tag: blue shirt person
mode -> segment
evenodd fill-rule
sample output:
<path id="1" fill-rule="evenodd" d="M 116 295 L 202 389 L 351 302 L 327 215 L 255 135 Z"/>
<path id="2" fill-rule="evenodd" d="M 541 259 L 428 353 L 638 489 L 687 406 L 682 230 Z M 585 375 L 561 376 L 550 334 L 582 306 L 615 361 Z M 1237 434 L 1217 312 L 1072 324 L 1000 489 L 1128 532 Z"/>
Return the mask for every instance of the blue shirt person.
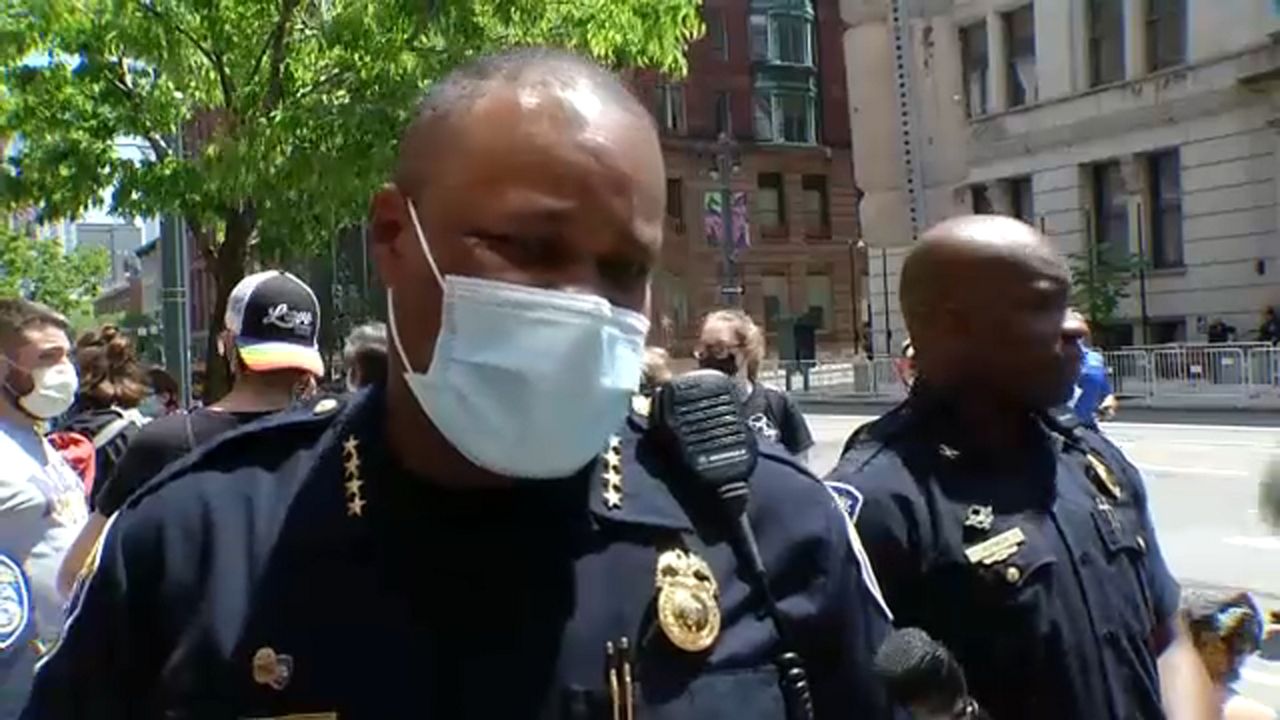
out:
<path id="1" fill-rule="evenodd" d="M 804 659 L 816 718 L 887 718 L 892 712 L 872 674 L 871 658 L 889 627 L 850 525 L 825 487 L 784 455 L 766 450 L 750 481 L 749 518 L 789 637 L 784 642 L 712 509 L 629 409 L 641 373 L 650 277 L 663 236 L 665 177 L 659 140 L 648 113 L 613 76 L 589 61 L 557 51 L 527 49 L 478 58 L 433 85 L 401 142 L 397 175 L 372 200 L 371 237 L 388 297 L 389 379 L 348 401 L 331 398 L 245 426 L 204 447 L 142 488 L 112 520 L 63 637 L 37 675 L 28 718 L 186 717 L 445 718 L 783 718 L 786 708 L 778 649 L 789 646 Z"/>
<path id="2" fill-rule="evenodd" d="M 855 433 L 829 481 L 858 490 L 865 499 L 856 523 L 897 625 L 920 627 L 950 648 L 964 666 L 974 696 L 994 718 L 1053 720 L 1113 718 L 1215 717 L 1209 682 L 1177 616 L 1179 589 L 1160 553 L 1141 476 L 1116 447 L 1055 408 L 1069 398 L 1080 361 L 1079 334 L 1065 320 L 1069 283 L 1067 270 L 1049 243 L 1035 229 L 1011 218 L 978 216 L 949 220 L 927 232 L 906 259 L 901 276 L 902 307 L 917 353 L 918 378 L 903 405 Z"/>
<path id="3" fill-rule="evenodd" d="M 1078 311 L 1070 310 L 1067 322 L 1081 334 L 1080 340 L 1082 355 L 1079 373 L 1070 405 L 1079 421 L 1087 427 L 1097 429 L 1099 417 L 1109 417 L 1114 413 L 1116 404 L 1104 355 L 1090 344 L 1091 338 L 1088 323 Z"/>

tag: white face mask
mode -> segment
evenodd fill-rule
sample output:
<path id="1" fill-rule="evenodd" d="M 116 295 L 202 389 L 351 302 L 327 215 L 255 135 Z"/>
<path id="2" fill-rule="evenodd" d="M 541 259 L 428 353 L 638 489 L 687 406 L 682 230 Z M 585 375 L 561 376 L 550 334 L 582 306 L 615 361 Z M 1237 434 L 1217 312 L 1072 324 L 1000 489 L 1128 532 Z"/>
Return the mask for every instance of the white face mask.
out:
<path id="1" fill-rule="evenodd" d="M 411 200 L 408 207 L 421 248 L 442 290 L 442 318 L 430 367 L 425 373 L 414 372 L 400 340 L 392 294 L 388 289 L 388 316 L 392 341 L 405 371 L 404 378 L 420 406 L 446 439 L 474 465 L 505 476 L 520 478 L 557 478 L 572 475 L 605 449 L 609 437 L 620 429 L 639 384 L 649 323 L 643 314 L 614 306 L 602 297 L 538 288 L 471 277 L 440 275 Z"/>
<path id="2" fill-rule="evenodd" d="M 65 360 L 52 366 L 38 367 L 29 371 L 33 384 L 33 390 L 25 395 L 17 396 L 16 401 L 19 407 L 34 418 L 46 420 L 58 417 L 67 411 L 73 403 L 78 387 L 78 378 L 76 369 L 70 360 Z"/>

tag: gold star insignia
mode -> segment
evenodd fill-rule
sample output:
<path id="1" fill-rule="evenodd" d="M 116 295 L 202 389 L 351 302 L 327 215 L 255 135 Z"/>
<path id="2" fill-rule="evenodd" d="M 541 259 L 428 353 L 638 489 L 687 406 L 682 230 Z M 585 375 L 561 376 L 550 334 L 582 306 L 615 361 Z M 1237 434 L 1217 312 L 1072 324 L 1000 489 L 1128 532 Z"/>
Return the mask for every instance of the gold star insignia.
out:
<path id="1" fill-rule="evenodd" d="M 344 484 L 344 486 L 347 494 L 358 497 L 360 496 L 360 491 L 363 481 L 356 477 L 353 477 Z"/>
<path id="2" fill-rule="evenodd" d="M 357 455 L 353 455 L 348 457 L 344 464 L 344 469 L 347 474 L 353 477 L 358 477 L 360 470 L 360 460 Z"/>
<path id="3" fill-rule="evenodd" d="M 343 452 L 348 457 L 357 457 L 359 443 L 359 439 L 352 434 L 343 444 Z"/>
<path id="4" fill-rule="evenodd" d="M 623 485 L 621 449 L 621 439 L 617 436 L 612 436 L 609 442 L 609 447 L 602 457 L 604 468 L 602 476 L 605 485 L 602 495 L 604 502 L 609 509 L 616 510 L 621 508 L 623 499 Z"/>
<path id="5" fill-rule="evenodd" d="M 357 496 L 350 499 L 347 503 L 347 510 L 348 516 L 362 516 L 364 504 L 366 504 L 364 500 L 358 496 Z"/>

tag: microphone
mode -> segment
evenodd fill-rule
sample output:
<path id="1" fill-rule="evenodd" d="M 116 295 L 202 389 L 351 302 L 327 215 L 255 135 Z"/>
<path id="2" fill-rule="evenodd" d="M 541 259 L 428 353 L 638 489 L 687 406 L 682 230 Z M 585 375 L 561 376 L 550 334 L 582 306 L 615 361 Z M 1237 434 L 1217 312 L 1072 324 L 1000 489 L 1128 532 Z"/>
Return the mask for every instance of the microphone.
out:
<path id="1" fill-rule="evenodd" d="M 907 707 L 917 720 L 990 720 L 969 695 L 967 685 L 962 668 L 950 652 L 920 628 L 897 629 L 889 635 L 878 650 L 874 660 L 874 670 L 885 683 L 891 698 L 900 705 Z"/>
<path id="2" fill-rule="evenodd" d="M 815 714 L 802 657 L 793 651 L 788 622 L 782 614 L 768 584 L 768 578 L 747 512 L 750 491 L 749 480 L 758 463 L 758 446 L 755 434 L 749 429 L 741 413 L 734 380 L 720 371 L 706 369 L 690 372 L 672 379 L 657 391 L 651 427 L 674 453 L 691 478 L 703 492 L 716 498 L 732 532 L 731 541 L 739 561 L 745 565 L 755 590 L 761 594 L 766 611 L 778 635 L 782 651 L 774 661 L 778 667 L 788 720 L 811 720 Z"/>

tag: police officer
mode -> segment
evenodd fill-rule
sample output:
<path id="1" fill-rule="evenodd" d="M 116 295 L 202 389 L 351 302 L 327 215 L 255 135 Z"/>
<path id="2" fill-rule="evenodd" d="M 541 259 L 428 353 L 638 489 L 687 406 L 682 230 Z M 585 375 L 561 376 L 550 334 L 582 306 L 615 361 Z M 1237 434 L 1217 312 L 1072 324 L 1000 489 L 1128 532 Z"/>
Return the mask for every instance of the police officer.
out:
<path id="1" fill-rule="evenodd" d="M 449 718 L 783 718 L 787 702 L 775 660 L 780 636 L 714 518 L 658 455 L 640 418 L 625 416 L 641 372 L 650 274 L 662 241 L 665 179 L 659 141 L 647 112 L 614 77 L 588 61 L 553 50 L 522 50 L 475 60 L 434 84 L 401 142 L 397 175 L 371 202 L 371 233 L 388 296 L 391 378 L 348 401 L 325 398 L 304 411 L 269 418 L 210 445 L 147 486 L 113 520 L 63 639 L 39 672 L 28 718 L 168 717 Z M 889 625 L 857 560 L 856 539 L 826 489 L 787 458 L 764 453 L 751 482 L 750 520 L 818 718 L 881 718 L 888 713 L 869 660 Z"/>
<path id="2" fill-rule="evenodd" d="M 1080 359 L 1079 338 L 1064 329 L 1070 278 L 1049 242 L 1031 227 L 1011 218 L 980 216 L 949 220 L 928 231 L 905 259 L 901 281 L 902 308 L 916 352 L 917 378 L 905 403 L 857 433 L 828 481 L 864 497 L 857 524 L 898 626 L 919 626 L 949 647 L 965 667 L 974 696 L 996 720 L 1115 719 L 1212 716 L 1203 673 L 1177 619 L 1179 588 L 1166 566 L 1149 517 L 1146 491 L 1139 473 L 1107 439 L 1050 410 L 1069 398 Z"/>

